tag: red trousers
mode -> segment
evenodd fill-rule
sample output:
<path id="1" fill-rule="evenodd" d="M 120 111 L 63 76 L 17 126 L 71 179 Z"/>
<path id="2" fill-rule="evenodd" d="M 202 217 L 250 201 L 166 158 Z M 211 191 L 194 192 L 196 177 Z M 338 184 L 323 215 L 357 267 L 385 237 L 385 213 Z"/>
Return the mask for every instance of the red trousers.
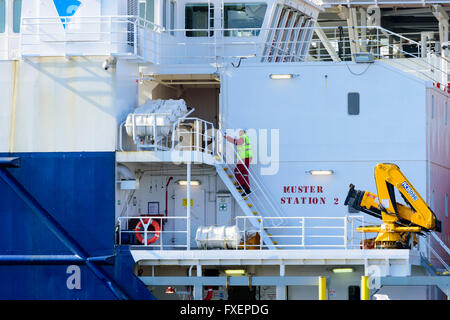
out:
<path id="1" fill-rule="evenodd" d="M 248 171 L 247 168 L 249 168 L 250 163 L 252 159 L 253 158 L 246 158 L 242 160 L 245 162 L 245 167 L 242 163 L 238 163 L 234 171 L 235 177 L 241 187 L 245 190 L 250 190 L 249 177 Z"/>

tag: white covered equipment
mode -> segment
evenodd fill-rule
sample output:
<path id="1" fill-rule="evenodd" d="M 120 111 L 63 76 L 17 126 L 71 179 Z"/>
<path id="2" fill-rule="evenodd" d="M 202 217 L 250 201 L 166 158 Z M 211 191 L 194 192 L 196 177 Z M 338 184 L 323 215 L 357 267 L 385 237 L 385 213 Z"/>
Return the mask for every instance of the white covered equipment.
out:
<path id="1" fill-rule="evenodd" d="M 155 133 L 155 129 L 154 126 L 156 121 L 156 135 L 159 137 L 164 136 L 168 136 L 175 121 L 187 114 L 187 107 L 185 102 L 183 99 L 177 100 L 163 100 L 160 99 L 156 100 L 147 100 L 146 103 L 135 109 L 134 113 L 128 115 L 125 124 L 126 131 L 129 136 L 133 136 L 133 118 L 135 123 L 135 137 L 154 137 Z"/>
<path id="2" fill-rule="evenodd" d="M 237 248 L 241 242 L 241 236 L 237 226 L 200 226 L 197 230 L 195 239 L 197 244 L 198 248 L 203 249 L 237 249 Z"/>

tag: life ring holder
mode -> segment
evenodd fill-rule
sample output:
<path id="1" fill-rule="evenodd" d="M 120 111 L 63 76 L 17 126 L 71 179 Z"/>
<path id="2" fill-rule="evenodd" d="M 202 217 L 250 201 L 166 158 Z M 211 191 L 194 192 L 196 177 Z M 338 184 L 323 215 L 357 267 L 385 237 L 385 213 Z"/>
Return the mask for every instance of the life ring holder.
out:
<path id="1" fill-rule="evenodd" d="M 140 243 L 145 244 L 145 236 L 143 231 L 147 230 L 150 225 L 153 226 L 155 234 L 152 238 L 147 238 L 147 245 L 149 245 L 155 242 L 159 239 L 160 235 L 161 228 L 159 223 L 155 219 L 147 218 L 140 218 L 134 230 L 135 231 L 135 235 L 137 239 Z"/>

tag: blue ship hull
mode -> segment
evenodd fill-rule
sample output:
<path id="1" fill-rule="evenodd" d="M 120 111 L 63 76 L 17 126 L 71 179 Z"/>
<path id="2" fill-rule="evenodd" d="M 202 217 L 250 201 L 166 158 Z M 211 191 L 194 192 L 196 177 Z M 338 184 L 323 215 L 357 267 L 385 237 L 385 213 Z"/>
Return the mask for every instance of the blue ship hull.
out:
<path id="1" fill-rule="evenodd" d="M 18 168 L 0 168 L 0 213 L 2 220 L 0 227 L 0 299 L 154 299 L 139 279 L 132 273 L 134 262 L 127 247 L 115 247 L 114 218 L 115 182 L 115 152 L 70 152 L 68 153 L 0 153 L 0 158 L 13 157 L 19 158 L 20 164 Z"/>

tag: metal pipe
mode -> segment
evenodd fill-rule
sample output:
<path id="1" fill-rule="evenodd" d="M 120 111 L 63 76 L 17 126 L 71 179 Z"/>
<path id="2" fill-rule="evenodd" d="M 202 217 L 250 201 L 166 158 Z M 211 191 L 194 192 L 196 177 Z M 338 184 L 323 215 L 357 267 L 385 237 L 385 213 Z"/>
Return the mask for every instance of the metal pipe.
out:
<path id="1" fill-rule="evenodd" d="M 77 255 L 0 255 L 0 265 L 46 265 L 71 264 L 78 265 L 85 264 L 86 260 Z"/>
<path id="2" fill-rule="evenodd" d="M 166 184 L 165 197 L 165 217 L 169 216 L 168 215 L 168 186 L 170 182 L 173 178 L 171 175 L 168 180 Z"/>

